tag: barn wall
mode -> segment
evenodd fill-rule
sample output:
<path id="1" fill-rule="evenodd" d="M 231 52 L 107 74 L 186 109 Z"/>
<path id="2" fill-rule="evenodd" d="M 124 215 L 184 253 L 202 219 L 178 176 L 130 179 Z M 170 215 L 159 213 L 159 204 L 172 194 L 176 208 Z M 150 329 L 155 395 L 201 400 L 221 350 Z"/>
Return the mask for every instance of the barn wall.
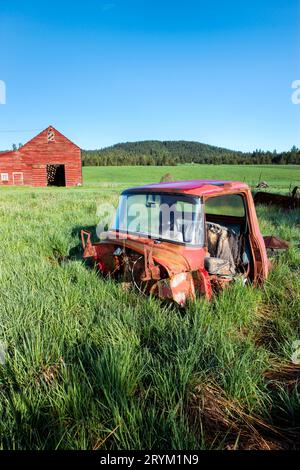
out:
<path id="1" fill-rule="evenodd" d="M 65 165 L 65 172 L 66 186 L 72 186 L 82 184 L 82 172 L 81 149 L 69 140 L 54 128 L 50 126 L 15 152 L 8 152 L 4 154 L 0 154 L 0 173 L 9 173 L 9 182 L 4 182 L 0 181 L 1 185 L 9 185 L 13 184 L 12 172 L 23 171 L 24 185 L 43 186 L 47 186 L 47 164 L 60 164 Z M 49 140 L 49 133 L 53 133 L 53 138 Z"/>
<path id="2" fill-rule="evenodd" d="M 73 186 L 78 184 L 82 184 L 81 168 L 81 164 L 80 167 L 77 162 L 74 162 L 66 164 L 65 168 L 66 180 L 66 186 Z"/>
<path id="3" fill-rule="evenodd" d="M 47 182 L 46 165 L 42 164 L 36 164 L 32 166 L 32 185 L 35 186 L 40 187 L 47 186 Z"/>
<path id="4" fill-rule="evenodd" d="M 29 142 L 23 146 L 21 150 L 24 161 L 34 165 L 40 164 L 40 170 L 35 169 L 33 185 L 38 186 L 47 186 L 46 167 L 49 164 L 64 164 L 65 168 L 66 186 L 73 186 L 78 184 L 82 184 L 82 171 L 81 152 L 80 148 L 70 141 L 55 129 L 49 127 Z M 48 140 L 48 132 L 53 130 L 54 136 L 54 140 Z M 45 165 L 43 171 L 41 165 Z"/>
<path id="5" fill-rule="evenodd" d="M 7 173 L 9 178 L 7 182 L 0 179 L 0 185 L 5 186 L 9 186 L 14 184 L 14 173 L 19 173 L 19 172 L 23 173 L 23 185 L 32 185 L 32 169 L 30 165 L 23 161 L 22 157 L 18 151 L 15 152 L 8 152 L 4 154 L 0 154 L 0 173 Z"/>

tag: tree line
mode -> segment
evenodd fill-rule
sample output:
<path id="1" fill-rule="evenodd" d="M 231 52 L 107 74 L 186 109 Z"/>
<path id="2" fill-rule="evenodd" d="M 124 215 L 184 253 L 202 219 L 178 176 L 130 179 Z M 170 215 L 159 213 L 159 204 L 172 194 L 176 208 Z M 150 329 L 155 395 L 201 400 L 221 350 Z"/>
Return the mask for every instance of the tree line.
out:
<path id="1" fill-rule="evenodd" d="M 107 166 L 136 165 L 157 165 L 159 166 L 185 164 L 183 163 L 209 164 L 300 164 L 300 149 L 294 146 L 289 151 L 281 152 L 256 150 L 252 152 L 244 152 L 226 149 L 196 142 L 182 141 L 142 141 L 138 142 L 133 142 L 123 143 L 97 150 L 82 150 L 83 164 L 87 166 Z"/>

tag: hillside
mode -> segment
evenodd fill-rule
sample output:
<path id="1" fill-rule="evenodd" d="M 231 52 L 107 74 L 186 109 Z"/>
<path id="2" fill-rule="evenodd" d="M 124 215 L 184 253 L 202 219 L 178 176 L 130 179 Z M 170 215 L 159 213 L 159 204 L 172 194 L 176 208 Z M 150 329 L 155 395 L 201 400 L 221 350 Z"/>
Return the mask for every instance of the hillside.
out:
<path id="1" fill-rule="evenodd" d="M 300 164 L 300 150 L 294 147 L 289 151 L 281 153 L 274 152 L 264 152 L 260 150 L 256 150 L 251 153 L 245 153 L 228 149 L 191 141 L 160 141 L 153 140 L 147 141 L 120 143 L 113 146 L 97 150 L 83 150 L 83 161 L 86 166 L 129 165 L 174 165 L 186 163 L 217 164 L 269 164 L 273 163 L 278 164 Z"/>

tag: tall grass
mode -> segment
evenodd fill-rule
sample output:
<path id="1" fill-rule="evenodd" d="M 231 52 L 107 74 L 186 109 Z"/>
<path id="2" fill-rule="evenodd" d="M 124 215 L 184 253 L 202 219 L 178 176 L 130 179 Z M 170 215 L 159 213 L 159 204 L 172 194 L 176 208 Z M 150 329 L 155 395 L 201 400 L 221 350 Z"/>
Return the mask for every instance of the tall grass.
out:
<path id="1" fill-rule="evenodd" d="M 105 200 L 117 203 L 116 191 L 78 189 L 74 191 L 54 190 L 9 190 L 1 192 L 0 205 L 0 341 L 7 347 L 6 362 L 0 366 L 0 449 L 193 449 L 216 448 L 293 448 L 299 446 L 300 405 L 299 398 L 299 368 L 291 362 L 294 340 L 300 339 L 300 254 L 298 250 L 300 221 L 299 212 L 282 212 L 276 209 L 259 208 L 258 213 L 262 229 L 265 234 L 273 233 L 291 241 L 292 247 L 274 260 L 274 268 L 267 283 L 260 290 L 236 284 L 213 299 L 210 304 L 200 298 L 183 312 L 172 306 L 164 306 L 155 299 L 141 297 L 134 291 L 126 292 L 116 283 L 101 279 L 95 271 L 82 262 L 79 244 L 79 229 L 97 224 L 96 204 Z"/>

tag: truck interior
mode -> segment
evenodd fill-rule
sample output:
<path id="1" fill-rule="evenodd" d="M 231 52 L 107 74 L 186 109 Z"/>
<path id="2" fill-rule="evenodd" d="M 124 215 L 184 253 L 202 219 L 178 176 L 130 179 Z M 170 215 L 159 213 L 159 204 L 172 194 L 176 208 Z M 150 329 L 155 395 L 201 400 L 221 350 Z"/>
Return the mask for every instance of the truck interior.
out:
<path id="1" fill-rule="evenodd" d="M 200 198 L 181 194 L 155 193 L 127 193 L 121 197 L 114 228 L 124 232 L 138 234 L 155 239 L 190 245 L 207 246 L 207 255 L 205 259 L 205 267 L 209 274 L 230 279 L 237 277 L 247 278 L 250 272 L 251 260 L 247 215 L 243 195 L 236 193 L 210 197 L 203 202 Z"/>
<path id="2" fill-rule="evenodd" d="M 206 246 L 207 244 L 208 255 L 205 259 L 205 266 L 210 275 L 233 277 L 242 275 L 247 278 L 250 270 L 251 254 L 248 232 L 247 216 L 243 196 L 239 194 L 230 194 L 228 195 L 213 196 L 205 201 Z"/>

